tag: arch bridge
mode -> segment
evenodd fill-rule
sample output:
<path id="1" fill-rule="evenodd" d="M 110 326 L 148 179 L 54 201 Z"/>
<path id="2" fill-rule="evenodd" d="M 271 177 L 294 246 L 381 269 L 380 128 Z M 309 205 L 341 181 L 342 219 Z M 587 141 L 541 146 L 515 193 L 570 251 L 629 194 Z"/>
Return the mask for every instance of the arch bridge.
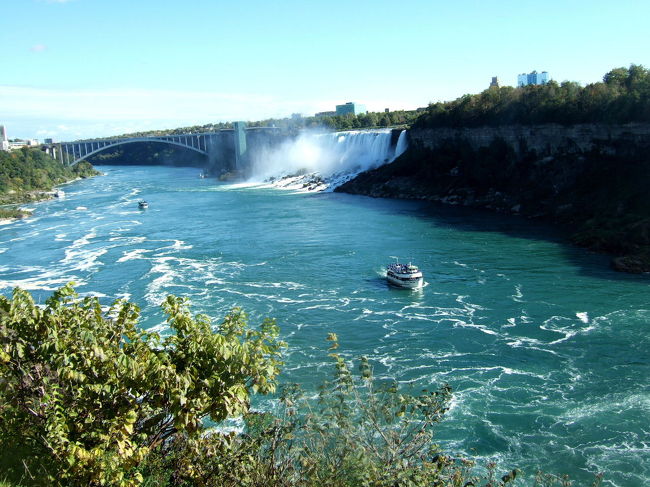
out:
<path id="1" fill-rule="evenodd" d="M 234 129 L 227 129 L 214 132 L 137 137 L 122 137 L 103 139 L 93 139 L 70 142 L 63 142 L 51 144 L 46 147 L 46 151 L 53 157 L 65 165 L 72 166 L 102 151 L 125 144 L 144 142 L 154 142 L 167 144 L 191 150 L 206 156 L 206 167 L 214 167 L 216 163 L 224 167 L 228 167 L 239 170 L 246 170 L 249 162 L 248 152 L 249 145 L 253 144 L 253 150 L 258 145 L 267 143 L 272 139 L 278 140 L 279 130 L 271 127 L 259 128 L 246 128 L 245 122 L 234 122 Z M 248 144 L 247 139 L 249 134 L 255 134 Z"/>
<path id="2" fill-rule="evenodd" d="M 95 154 L 111 148 L 126 144 L 142 142 L 158 142 L 184 148 L 198 152 L 208 157 L 213 150 L 218 138 L 223 137 L 219 132 L 209 133 L 177 135 L 118 138 L 86 140 L 71 142 L 64 142 L 52 144 L 50 155 L 65 165 L 70 166 L 74 165 L 86 159 Z"/>

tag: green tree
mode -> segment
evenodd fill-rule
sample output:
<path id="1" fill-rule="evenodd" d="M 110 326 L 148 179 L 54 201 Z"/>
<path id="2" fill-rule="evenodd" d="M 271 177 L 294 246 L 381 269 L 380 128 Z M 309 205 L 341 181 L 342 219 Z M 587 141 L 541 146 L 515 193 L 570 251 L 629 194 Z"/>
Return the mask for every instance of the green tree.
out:
<path id="1" fill-rule="evenodd" d="M 431 104 L 423 115 L 414 122 L 413 127 L 474 127 L 483 125 L 492 126 L 512 124 L 527 124 L 558 123 L 567 125 L 581 123 L 615 123 L 646 122 L 650 121 L 650 72 L 642 66 L 633 64 L 628 68 L 618 68 L 611 71 L 604 76 L 602 83 L 595 83 L 583 87 L 573 82 L 564 82 L 560 85 L 553 81 L 540 85 L 531 85 L 518 88 L 505 87 L 497 89 L 492 88 L 476 95 L 465 95 L 453 101 L 442 103 Z"/>
<path id="2" fill-rule="evenodd" d="M 36 306 L 30 294 L 17 288 L 11 299 L 0 296 L 0 438 L 4 460 L 8 452 L 16 456 L 14 445 L 22 445 L 26 450 L 14 460 L 43 484 L 137 486 L 143 479 L 138 467 L 148 455 L 181 435 L 190 451 L 199 448 L 206 418 L 216 422 L 248 412 L 251 392 L 269 393 L 275 390 L 283 343 L 278 340 L 278 326 L 271 320 L 264 321 L 258 330 L 249 329 L 244 312 L 234 309 L 214 331 L 206 315 L 191 316 L 186 300 L 169 296 L 163 304 L 172 334 L 166 338 L 138 329 L 139 309 L 133 304 L 118 300 L 105 315 L 96 298 L 80 298 L 68 284 L 47 300 L 45 307 Z M 192 468 L 184 473 L 192 478 Z"/>
<path id="3" fill-rule="evenodd" d="M 614 85 L 621 86 L 625 85 L 628 75 L 628 69 L 620 67 L 622 68 L 616 68 L 610 71 L 604 75 L 603 80 L 606 84 L 610 85 Z"/>
<path id="4" fill-rule="evenodd" d="M 17 192 L 40 191 L 50 190 L 56 185 L 81 177 L 87 177 L 99 174 L 86 162 L 81 162 L 70 168 L 63 165 L 38 149 L 23 148 L 17 151 L 7 152 L 0 151 L 0 193 L 11 191 Z"/>

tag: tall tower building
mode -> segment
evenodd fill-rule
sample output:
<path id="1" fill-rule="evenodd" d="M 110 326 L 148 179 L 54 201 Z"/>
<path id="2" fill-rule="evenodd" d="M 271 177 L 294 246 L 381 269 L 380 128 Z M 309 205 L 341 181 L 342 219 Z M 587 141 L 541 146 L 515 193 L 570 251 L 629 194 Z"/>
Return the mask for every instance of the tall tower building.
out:
<path id="1" fill-rule="evenodd" d="M 6 132 L 6 129 L 4 125 L 0 125 L 0 150 L 7 151 L 9 150 L 9 145 Z"/>

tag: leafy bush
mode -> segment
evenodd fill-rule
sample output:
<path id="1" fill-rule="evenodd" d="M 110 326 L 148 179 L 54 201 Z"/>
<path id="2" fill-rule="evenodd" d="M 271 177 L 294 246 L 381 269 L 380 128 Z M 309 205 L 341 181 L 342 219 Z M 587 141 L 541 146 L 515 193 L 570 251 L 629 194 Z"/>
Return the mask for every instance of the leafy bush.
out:
<path id="1" fill-rule="evenodd" d="M 96 297 L 80 299 L 69 284 L 53 294 L 43 308 L 36 306 L 27 291 L 15 290 L 11 299 L 0 297 L 0 433 L 2 462 L 16 475 L 25 467 L 24 479 L 32 478 L 33 483 L 40 484 L 136 486 L 144 479 L 137 468 L 147 456 L 181 433 L 188 447 L 200 445 L 206 417 L 218 421 L 248 412 L 250 392 L 269 393 L 275 390 L 282 342 L 278 341 L 278 326 L 267 319 L 257 331 L 248 328 L 245 314 L 235 308 L 214 332 L 206 316 L 190 316 L 186 301 L 170 295 L 163 305 L 174 334 L 166 338 L 136 328 L 140 312 L 135 304 L 117 301 L 105 316 Z"/>

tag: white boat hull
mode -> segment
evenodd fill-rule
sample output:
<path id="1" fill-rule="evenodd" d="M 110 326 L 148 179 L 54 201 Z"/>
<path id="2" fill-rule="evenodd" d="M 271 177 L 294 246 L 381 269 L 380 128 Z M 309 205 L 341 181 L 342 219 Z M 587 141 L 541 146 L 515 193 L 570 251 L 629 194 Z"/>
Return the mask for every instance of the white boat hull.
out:
<path id="1" fill-rule="evenodd" d="M 387 281 L 391 284 L 395 286 L 412 289 L 419 288 L 423 286 L 423 277 L 416 278 L 407 280 L 403 280 L 389 275 L 387 275 Z"/>

